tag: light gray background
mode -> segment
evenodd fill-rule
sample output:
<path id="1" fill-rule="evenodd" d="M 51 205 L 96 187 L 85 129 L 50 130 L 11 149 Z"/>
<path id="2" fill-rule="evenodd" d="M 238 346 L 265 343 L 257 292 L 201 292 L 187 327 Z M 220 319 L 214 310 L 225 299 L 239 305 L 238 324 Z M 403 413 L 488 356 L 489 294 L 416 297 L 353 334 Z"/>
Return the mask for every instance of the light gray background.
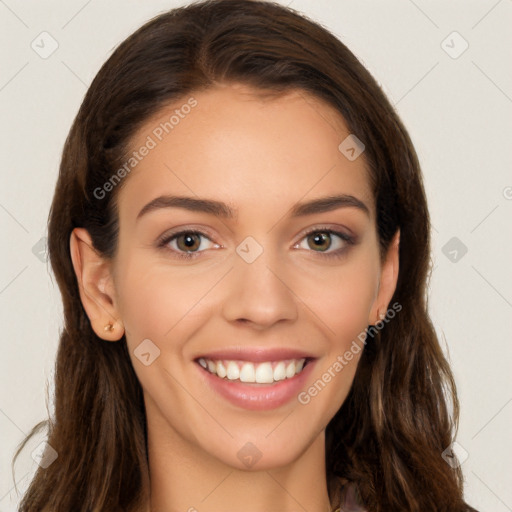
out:
<path id="1" fill-rule="evenodd" d="M 512 204 L 511 141 L 512 129 L 512 0 L 450 1 L 400 0 L 386 1 L 282 0 L 282 4 L 293 7 L 328 27 L 358 56 L 383 87 L 410 132 L 422 165 L 433 224 L 433 271 L 429 295 L 432 317 L 455 372 L 462 408 L 458 442 L 469 455 L 462 466 L 466 481 L 466 499 L 481 511 L 503 512 L 512 510 L 509 461 L 511 457 L 512 395 L 511 365 L 512 299 L 511 245 Z M 49 386 L 51 408 L 52 372 L 62 318 L 60 295 L 46 263 L 33 254 L 44 235 L 63 143 L 89 83 L 117 45 L 151 16 L 186 2 L 119 0 L 0 0 L 0 137 L 1 151 L 0 224 L 1 228 L 0 303 L 2 338 L 0 413 L 0 512 L 14 511 L 19 498 L 13 488 L 10 464 L 15 446 L 37 421 L 46 418 L 46 393 Z M 30 452 L 44 439 L 42 435 L 27 446 L 16 466 L 16 481 L 22 494 L 36 468 Z M 33 41 L 42 49 L 42 31 L 47 31 L 60 45 L 46 60 L 30 47 Z M 451 32 L 456 31 L 470 46 L 459 56 L 465 42 Z M 43 47 L 50 48 L 47 38 Z"/>

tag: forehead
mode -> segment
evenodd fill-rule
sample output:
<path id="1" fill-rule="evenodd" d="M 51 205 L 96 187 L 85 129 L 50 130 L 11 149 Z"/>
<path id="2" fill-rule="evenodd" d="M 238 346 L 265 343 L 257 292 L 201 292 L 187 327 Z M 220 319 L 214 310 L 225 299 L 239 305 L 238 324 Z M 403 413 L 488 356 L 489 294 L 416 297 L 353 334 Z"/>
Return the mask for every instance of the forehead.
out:
<path id="1" fill-rule="evenodd" d="M 340 150 L 339 145 L 351 134 L 343 119 L 336 110 L 317 98 L 301 90 L 289 91 L 279 97 L 263 96 L 253 89 L 239 84 L 229 84 L 194 93 L 163 108 L 143 124 L 131 141 L 128 158 L 132 154 L 130 169 L 119 195 L 120 216 L 124 212 L 134 218 L 140 209 L 150 200 L 165 193 L 214 198 L 228 202 L 242 212 L 245 205 L 253 215 L 264 207 L 290 207 L 293 203 L 322 195 L 338 193 L 351 194 L 365 201 L 373 213 L 373 204 L 364 155 L 351 162 Z"/>

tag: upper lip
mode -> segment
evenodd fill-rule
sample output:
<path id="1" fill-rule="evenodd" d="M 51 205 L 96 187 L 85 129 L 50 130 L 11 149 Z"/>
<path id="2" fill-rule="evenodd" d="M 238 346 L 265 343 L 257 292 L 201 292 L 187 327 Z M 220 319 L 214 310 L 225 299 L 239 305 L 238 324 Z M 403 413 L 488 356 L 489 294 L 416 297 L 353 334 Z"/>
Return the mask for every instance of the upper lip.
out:
<path id="1" fill-rule="evenodd" d="M 315 359 L 316 357 L 304 351 L 290 348 L 279 348 L 281 347 L 270 348 L 232 347 L 234 348 L 229 348 L 214 350 L 199 356 L 196 359 L 202 358 L 214 360 L 238 360 L 256 362 L 268 362 L 285 360 L 290 359 Z"/>

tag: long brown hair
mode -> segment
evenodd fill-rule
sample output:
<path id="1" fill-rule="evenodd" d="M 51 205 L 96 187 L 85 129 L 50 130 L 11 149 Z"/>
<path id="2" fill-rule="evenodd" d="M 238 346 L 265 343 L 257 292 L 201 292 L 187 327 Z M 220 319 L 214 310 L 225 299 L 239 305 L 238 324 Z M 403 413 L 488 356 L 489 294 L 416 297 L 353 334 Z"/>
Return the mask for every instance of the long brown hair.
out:
<path id="1" fill-rule="evenodd" d="M 146 424 L 142 391 L 131 363 L 124 336 L 118 343 L 107 343 L 96 336 L 82 305 L 69 251 L 70 234 L 75 226 L 88 229 L 95 247 L 106 259 L 116 255 L 118 235 L 117 197 L 120 186 L 99 199 L 96 193 L 125 161 L 131 139 L 142 124 L 164 106 L 178 102 L 195 91 L 206 90 L 217 82 L 237 82 L 249 85 L 264 93 L 277 95 L 293 89 L 311 93 L 341 113 L 350 131 L 365 143 L 365 156 L 375 201 L 380 249 L 383 258 L 395 233 L 400 228 L 399 276 L 392 302 L 402 305 L 400 313 L 366 343 L 349 395 L 326 429 L 326 462 L 329 496 L 336 504 L 351 481 L 369 511 L 474 511 L 464 502 L 462 471 L 447 464 L 441 454 L 453 442 L 458 426 L 459 405 L 453 375 L 441 349 L 427 310 L 426 294 L 430 267 L 430 221 L 418 158 L 405 128 L 375 80 L 344 44 L 318 24 L 296 11 L 271 2 L 240 0 L 209 0 L 170 10 L 151 19 L 117 47 L 95 77 L 88 90 L 65 143 L 48 224 L 48 255 L 62 295 L 65 324 L 60 335 L 55 370 L 55 407 L 53 416 L 35 426 L 18 448 L 14 460 L 31 437 L 44 426 L 48 429 L 47 442 L 59 455 L 46 469 L 38 468 L 20 504 L 19 512 L 128 511 L 144 510 L 149 500 L 149 479 L 146 443 Z"/>

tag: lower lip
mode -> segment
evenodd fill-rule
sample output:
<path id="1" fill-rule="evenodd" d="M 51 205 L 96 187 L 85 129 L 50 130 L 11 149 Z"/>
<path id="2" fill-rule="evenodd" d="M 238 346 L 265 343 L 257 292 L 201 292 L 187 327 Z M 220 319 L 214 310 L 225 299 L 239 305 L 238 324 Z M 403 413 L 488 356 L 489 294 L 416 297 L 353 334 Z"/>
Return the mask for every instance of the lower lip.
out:
<path id="1" fill-rule="evenodd" d="M 231 381 L 219 377 L 209 372 L 196 362 L 196 364 L 206 380 L 208 385 L 215 391 L 236 406 L 244 409 L 253 410 L 269 410 L 277 408 L 296 398 L 305 385 L 306 381 L 311 373 L 316 362 L 316 359 L 310 361 L 300 373 L 291 378 L 289 378 L 270 384 L 264 384 L 244 383 L 236 381 Z"/>

